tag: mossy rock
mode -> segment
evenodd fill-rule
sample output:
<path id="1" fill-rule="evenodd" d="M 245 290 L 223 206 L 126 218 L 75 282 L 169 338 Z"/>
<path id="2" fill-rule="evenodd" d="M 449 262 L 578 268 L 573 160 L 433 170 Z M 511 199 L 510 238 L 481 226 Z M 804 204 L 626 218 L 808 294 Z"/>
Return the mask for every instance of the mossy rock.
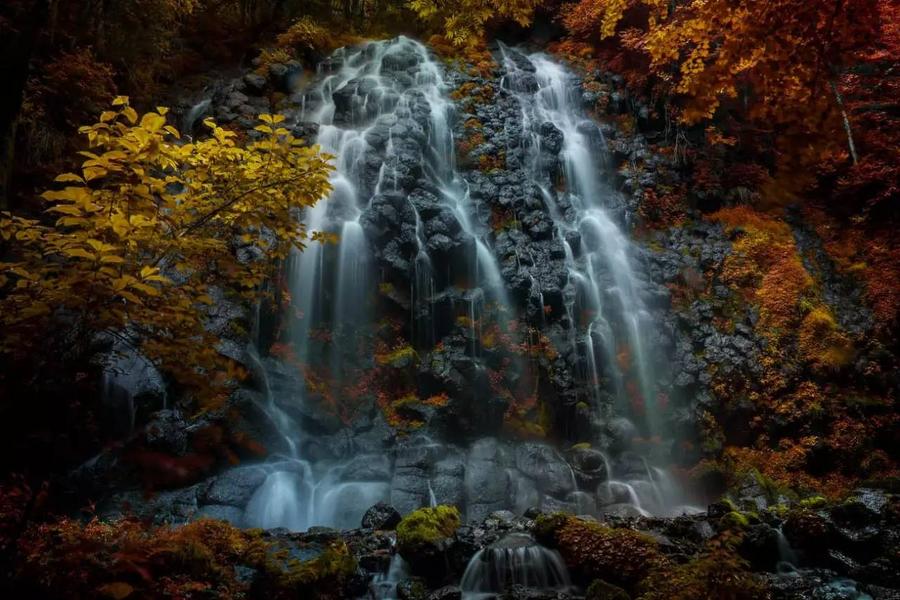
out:
<path id="1" fill-rule="evenodd" d="M 430 576 L 437 574 L 446 567 L 443 557 L 453 542 L 453 537 L 461 523 L 459 510 L 452 506 L 441 505 L 436 507 L 419 509 L 404 517 L 396 527 L 398 552 L 412 567 L 414 572 Z"/>
<path id="2" fill-rule="evenodd" d="M 304 599 L 335 598 L 342 597 L 344 586 L 357 570 L 357 561 L 344 541 L 331 541 L 319 555 L 310 560 L 299 560 L 293 557 L 294 553 L 288 548 L 278 548 L 273 544 L 274 552 L 270 553 L 263 562 L 264 577 L 252 591 L 260 596 L 288 597 Z"/>
<path id="3" fill-rule="evenodd" d="M 631 600 L 630 595 L 623 589 L 617 586 L 611 584 L 603 580 L 597 579 L 592 582 L 586 591 L 585 600 Z"/>
<path id="4" fill-rule="evenodd" d="M 613 528 L 574 517 L 557 514 L 539 518 L 535 525 L 535 536 L 543 543 L 558 549 L 568 567 L 585 582 L 601 578 L 610 583 L 630 589 L 654 570 L 667 566 L 669 561 L 661 552 L 657 542 L 651 536 L 626 528 Z"/>
<path id="5" fill-rule="evenodd" d="M 770 596 L 765 582 L 749 570 L 749 564 L 737 554 L 725 539 L 717 539 L 709 544 L 703 554 L 684 564 L 663 566 L 653 572 L 639 584 L 640 600 L 693 600 L 704 599 L 753 600 L 768 600 Z"/>
<path id="6" fill-rule="evenodd" d="M 828 503 L 827 499 L 821 496 L 815 496 L 811 497 L 805 498 L 799 502 L 800 507 L 815 510 L 820 509 L 825 507 Z"/>
<path id="7" fill-rule="evenodd" d="M 541 514 L 535 520 L 532 532 L 536 540 L 545 545 L 555 547 L 557 543 L 556 538 L 557 532 L 565 525 L 570 517 L 562 513 L 555 513 L 553 514 Z"/>

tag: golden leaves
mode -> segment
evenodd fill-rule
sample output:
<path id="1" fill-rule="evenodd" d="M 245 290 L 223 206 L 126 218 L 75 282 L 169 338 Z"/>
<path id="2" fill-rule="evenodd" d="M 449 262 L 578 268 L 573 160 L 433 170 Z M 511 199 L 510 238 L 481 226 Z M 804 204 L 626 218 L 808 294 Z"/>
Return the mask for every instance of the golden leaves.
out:
<path id="1" fill-rule="evenodd" d="M 52 327 L 53 314 L 80 315 L 77 331 L 92 332 L 132 329 L 142 332 L 142 351 L 202 398 L 221 397 L 221 391 L 209 389 L 211 380 L 231 381 L 233 377 L 212 378 L 213 373 L 228 373 L 227 361 L 213 350 L 216 342 L 204 328 L 205 310 L 215 302 L 209 286 L 234 290 L 250 299 L 269 276 L 274 260 L 264 259 L 247 264 L 237 259 L 228 240 L 240 238 L 272 257 L 285 258 L 293 246 L 302 248 L 307 230 L 294 222 L 296 211 L 312 205 L 329 192 L 330 157 L 320 154 L 318 148 L 302 147 L 282 124 L 284 115 L 262 115 L 262 127 L 269 127 L 260 140 L 242 146 L 236 143 L 236 135 L 207 120 L 210 136 L 186 145 L 177 141 L 180 133 L 166 121 L 164 108 L 139 117 L 120 96 L 98 122 L 80 129 L 90 143 L 80 174 L 66 172 L 55 179 L 62 187 L 44 192 L 48 213 L 60 216 L 53 227 L 0 212 L 0 238 L 16 240 L 19 262 L 0 264 L 0 283 L 13 288 L 0 301 L 0 325 L 10 334 L 0 341 L 0 353 L 27 353 Z"/>

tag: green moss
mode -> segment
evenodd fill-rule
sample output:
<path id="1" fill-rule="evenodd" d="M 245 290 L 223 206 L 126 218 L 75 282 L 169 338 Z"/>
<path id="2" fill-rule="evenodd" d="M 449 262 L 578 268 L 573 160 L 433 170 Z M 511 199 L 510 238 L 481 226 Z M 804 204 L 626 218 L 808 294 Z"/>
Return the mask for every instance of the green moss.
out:
<path id="1" fill-rule="evenodd" d="M 396 368 L 403 368 L 418 361 L 418 356 L 413 347 L 408 344 L 394 347 L 391 351 L 385 353 L 376 355 L 376 362 L 380 365 L 390 366 Z"/>
<path id="2" fill-rule="evenodd" d="M 442 540 L 453 536 L 460 525 L 460 513 L 455 507 L 442 505 L 431 508 L 423 508 L 415 511 L 406 516 L 397 526 L 397 542 L 400 553 L 405 557 L 432 550 L 435 545 Z"/>
<path id="3" fill-rule="evenodd" d="M 333 542 L 319 556 L 311 560 L 305 561 L 291 560 L 284 571 L 278 575 L 279 586 L 293 589 L 340 581 L 354 574 L 357 567 L 357 562 L 344 542 Z"/>
<path id="4" fill-rule="evenodd" d="M 739 511 L 732 511 L 723 516 L 722 520 L 727 524 L 728 524 L 742 528 L 750 526 L 750 521 L 747 515 Z"/>
<path id="5" fill-rule="evenodd" d="M 822 508 L 826 506 L 828 502 L 827 499 L 821 496 L 812 496 L 814 497 L 805 498 L 800 501 L 799 505 L 803 508 L 813 509 L 813 510 Z"/>
<path id="6" fill-rule="evenodd" d="M 555 513 L 553 514 L 541 514 L 536 519 L 532 530 L 537 541 L 549 546 L 556 546 L 556 534 L 567 522 L 568 516 L 562 513 Z"/>

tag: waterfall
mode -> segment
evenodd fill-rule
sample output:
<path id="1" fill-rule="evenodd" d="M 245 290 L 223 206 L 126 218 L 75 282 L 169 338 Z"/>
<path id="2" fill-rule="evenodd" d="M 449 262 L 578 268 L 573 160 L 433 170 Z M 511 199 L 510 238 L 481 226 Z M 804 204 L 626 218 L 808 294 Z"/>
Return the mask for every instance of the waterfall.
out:
<path id="1" fill-rule="evenodd" d="M 244 516 L 247 524 L 301 529 L 315 525 L 356 528 L 363 511 L 375 502 L 395 497 L 390 457 L 379 457 L 385 468 L 368 469 L 358 466 L 381 451 L 375 445 L 361 449 L 350 431 L 338 449 L 307 424 L 314 413 L 355 381 L 371 356 L 367 354 L 380 316 L 373 307 L 380 293 L 408 312 L 408 339 L 417 351 L 432 352 L 448 315 L 463 332 L 473 371 L 483 377 L 489 352 L 482 347 L 483 323 L 489 317 L 502 327 L 517 317 L 548 327 L 540 279 L 531 273 L 527 300 L 511 298 L 510 283 L 494 252 L 495 233 L 488 227 L 481 184 L 457 168 L 454 134 L 458 116 L 448 93 L 457 83 L 420 42 L 401 37 L 340 49 L 322 64 L 311 86 L 292 97 L 298 109 L 287 125 L 308 131 L 314 123 L 317 143 L 333 158 L 332 193 L 300 215 L 308 230 L 335 233 L 336 244 L 313 244 L 291 256 L 287 266 L 289 306 L 279 342 L 290 350 L 281 367 L 254 356 L 254 367 L 267 390 L 263 407 L 288 448 L 289 456 L 271 458 L 266 482 L 257 490 Z M 558 241 L 571 294 L 565 294 L 565 339 L 582 372 L 593 421 L 608 425 L 617 414 L 628 437 L 667 438 L 656 397 L 663 360 L 653 346 L 654 322 L 643 297 L 646 284 L 638 248 L 627 238 L 616 194 L 603 182 L 605 146 L 599 127 L 581 112 L 573 77 L 562 67 L 540 53 L 526 57 L 502 46 L 504 95 L 521 110 L 521 127 L 508 128 L 507 150 L 518 144 L 526 159 L 520 176 L 539 193 Z M 560 485 L 570 497 L 551 499 L 580 512 L 608 511 L 642 515 L 683 513 L 680 491 L 666 471 L 632 453 L 607 459 L 607 480 L 581 490 L 575 480 Z M 510 481 L 521 481 L 522 498 L 510 498 L 507 506 L 525 509 L 524 500 L 545 501 L 531 479 L 509 472 Z M 427 471 L 421 490 L 414 487 L 399 496 L 434 505 L 441 496 Z M 534 249 L 517 241 L 513 255 L 520 269 L 535 264 Z M 531 368 L 520 355 L 511 357 L 507 367 L 514 376 Z M 552 161 L 541 149 L 556 139 Z M 275 369 L 276 386 L 271 385 L 265 369 Z M 538 552 L 531 545 L 514 556 Z M 402 280 L 405 290 L 392 287 Z"/>
<path id="2" fill-rule="evenodd" d="M 533 538 L 526 534 L 511 534 L 501 540 L 477 552 L 469 562 L 461 580 L 460 587 L 464 598 L 469 599 L 494 597 L 515 585 L 546 590 L 553 589 L 566 592 L 572 586 L 567 569 L 558 552 L 537 544 Z"/>
<path id="3" fill-rule="evenodd" d="M 617 222 L 625 222 L 616 192 L 603 183 L 605 143 L 600 127 L 583 113 L 575 79 L 564 67 L 542 54 L 523 55 L 500 44 L 505 72 L 502 85 L 516 97 L 522 110 L 522 145 L 531 167 L 525 169 L 540 190 L 558 237 L 564 245 L 569 280 L 577 292 L 574 303 L 568 307 L 572 350 L 584 354 L 593 410 L 602 415 L 600 387 L 604 378 L 615 396 L 615 413 L 627 417 L 645 438 L 670 438 L 663 424 L 662 407 L 658 405 L 657 373 L 664 368 L 665 359 L 651 347 L 655 325 L 642 294 L 644 278 L 637 249 Z M 628 468 L 619 481 L 611 468 L 603 492 L 614 502 L 629 504 L 640 514 L 675 514 L 697 510 L 683 505 L 682 494 L 668 473 L 658 467 L 649 468 L 644 459 L 640 472 Z M 573 237 L 580 239 L 579 252 L 574 252 L 568 241 Z M 547 146 L 556 146 L 549 153 L 558 155 L 556 161 L 547 161 Z M 587 322 L 579 324 L 576 314 L 591 315 Z"/>

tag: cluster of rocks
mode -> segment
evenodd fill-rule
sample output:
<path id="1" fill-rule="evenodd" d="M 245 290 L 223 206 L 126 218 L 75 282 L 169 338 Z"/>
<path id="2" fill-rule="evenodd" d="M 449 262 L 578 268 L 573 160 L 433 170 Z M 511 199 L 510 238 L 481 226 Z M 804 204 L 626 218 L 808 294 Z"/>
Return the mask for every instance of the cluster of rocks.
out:
<path id="1" fill-rule="evenodd" d="M 148 497 L 142 489 L 120 490 L 106 498 L 97 509 L 106 519 L 130 513 L 160 523 L 179 523 L 202 517 L 223 519 L 239 526 L 254 526 L 251 500 L 261 491 L 267 478 L 274 473 L 291 473 L 301 486 L 317 487 L 323 495 L 334 489 L 346 488 L 349 492 L 330 495 L 329 515 L 337 515 L 338 525 L 352 527 L 364 507 L 360 505 L 360 490 L 372 490 L 404 515 L 426 505 L 444 504 L 458 507 L 468 520 L 478 521 L 499 510 L 523 511 L 530 506 L 553 512 L 634 516 L 640 513 L 633 503 L 634 492 L 627 486 L 608 485 L 610 468 L 636 485 L 649 486 L 643 497 L 653 497 L 644 462 L 639 456 L 626 453 L 611 460 L 598 450 L 579 446 L 562 454 L 546 443 L 510 443 L 493 438 L 483 438 L 466 447 L 440 443 L 421 437 L 394 441 L 383 420 L 374 428 L 355 437 L 345 431 L 340 436 L 347 444 L 327 446 L 323 438 L 309 440 L 305 460 L 286 459 L 238 465 L 188 487 L 160 492 Z M 123 465 L 101 464 L 93 464 L 92 478 L 109 477 L 114 468 L 125 469 Z M 88 473 L 80 473 L 80 482 L 86 482 Z M 185 440 L 178 438 L 169 441 L 185 445 Z"/>
<path id="2" fill-rule="evenodd" d="M 758 579 L 763 582 L 774 600 L 826 599 L 841 600 L 892 600 L 900 597 L 900 571 L 896 549 L 900 533 L 900 499 L 891 493 L 873 489 L 858 489 L 850 500 L 838 504 L 815 507 L 778 505 L 751 512 L 741 512 L 733 503 L 712 504 L 706 513 L 669 519 L 605 517 L 599 524 L 613 528 L 624 528 L 645 533 L 662 554 L 676 564 L 682 564 L 702 554 L 707 542 L 725 531 L 739 534 L 741 540 L 735 549 Z M 421 548 L 401 569 L 391 568 L 397 562 L 397 525 L 402 521 L 397 509 L 381 502 L 365 512 L 360 528 L 347 531 L 314 528 L 305 533 L 270 532 L 266 535 L 296 549 L 296 555 L 310 559 L 335 539 L 345 541 L 356 559 L 359 569 L 344 592 L 347 597 L 374 597 L 374 589 L 405 600 L 445 600 L 462 598 L 461 578 L 478 551 L 500 545 L 512 535 L 541 537 L 536 529 L 545 512 L 533 507 L 518 515 L 508 511 L 495 511 L 478 520 L 461 526 L 451 535 L 433 538 L 434 553 Z M 600 589 L 624 599 L 631 597 L 622 589 L 611 585 L 592 585 L 570 564 L 574 585 L 565 589 L 542 589 L 505 582 L 504 589 L 494 590 L 504 598 L 531 599 L 597 598 Z"/>

